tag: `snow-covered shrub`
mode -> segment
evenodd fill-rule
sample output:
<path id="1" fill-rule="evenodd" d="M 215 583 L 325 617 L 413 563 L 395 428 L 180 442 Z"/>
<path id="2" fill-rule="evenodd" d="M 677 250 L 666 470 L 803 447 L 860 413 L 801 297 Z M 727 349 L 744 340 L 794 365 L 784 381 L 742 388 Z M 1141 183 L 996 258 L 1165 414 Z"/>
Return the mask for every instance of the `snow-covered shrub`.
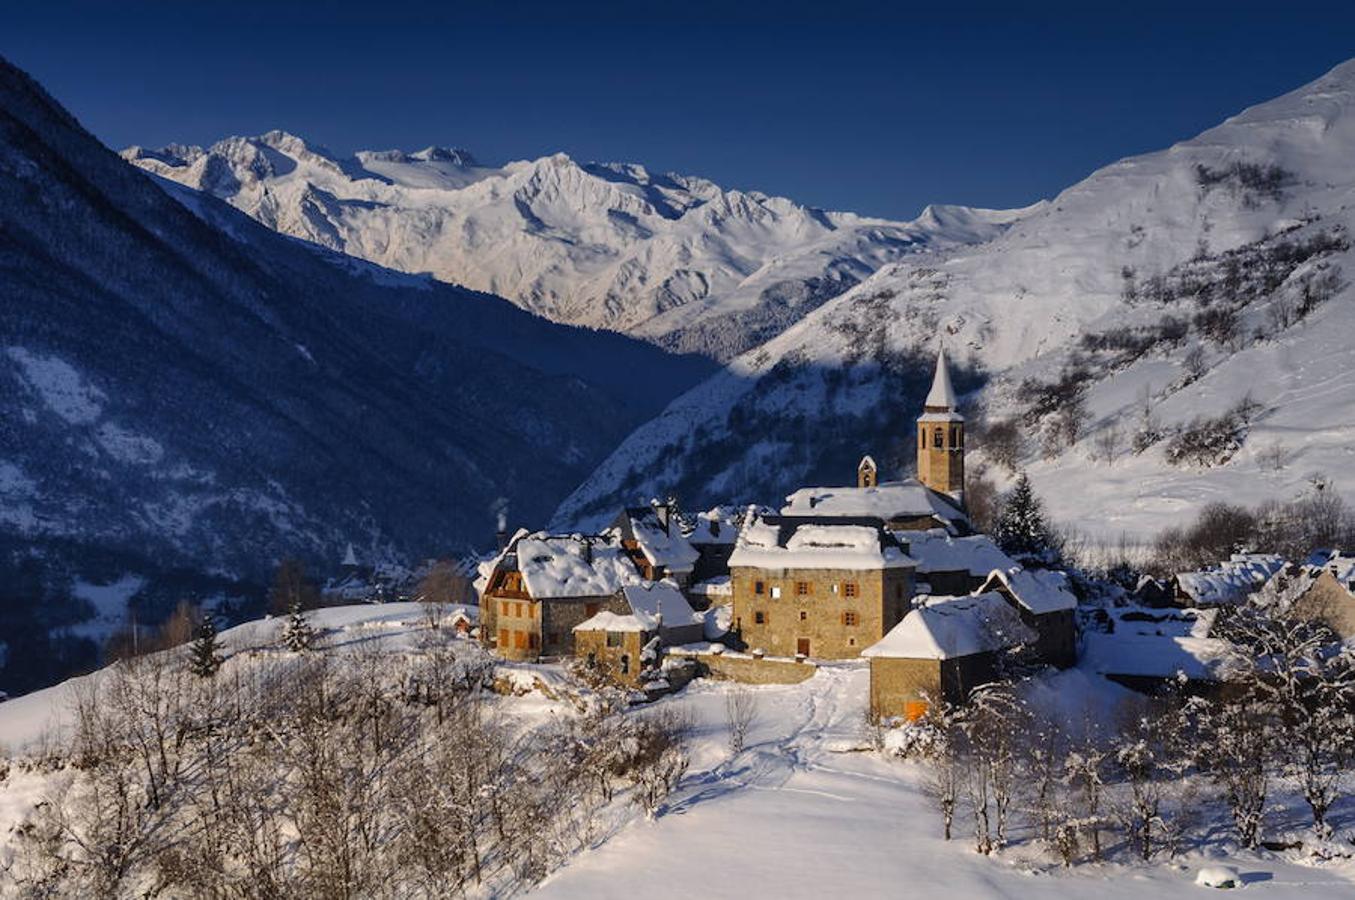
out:
<path id="1" fill-rule="evenodd" d="M 1222 415 L 1214 418 L 1198 417 L 1172 437 L 1165 450 L 1165 459 L 1171 464 L 1181 466 L 1191 465 L 1208 468 L 1224 465 L 1241 449 L 1257 407 L 1250 399 L 1246 399 Z"/>

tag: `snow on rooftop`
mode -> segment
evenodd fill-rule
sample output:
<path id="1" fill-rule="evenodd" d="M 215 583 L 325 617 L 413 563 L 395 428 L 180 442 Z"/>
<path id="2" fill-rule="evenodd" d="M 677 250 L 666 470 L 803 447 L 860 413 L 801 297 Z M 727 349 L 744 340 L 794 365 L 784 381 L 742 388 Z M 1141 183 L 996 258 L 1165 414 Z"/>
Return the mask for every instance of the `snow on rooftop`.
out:
<path id="1" fill-rule="evenodd" d="M 964 537 L 954 537 L 942 528 L 907 533 L 908 554 L 918 561 L 918 573 L 965 571 L 975 577 L 987 576 L 996 569 L 1011 569 L 1018 564 L 1000 550 L 990 537 L 981 534 Z"/>
<path id="2" fill-rule="evenodd" d="M 1169 678 L 1180 674 L 1194 680 L 1219 680 L 1218 669 L 1229 645 L 1221 639 L 1190 636 L 1164 636 L 1117 633 L 1109 635 L 1096 633 L 1088 634 L 1084 641 L 1081 666 L 1103 674 L 1159 678 Z"/>
<path id="3" fill-rule="evenodd" d="M 1077 607 L 1077 598 L 1069 589 L 1067 575 L 1061 571 L 1024 569 L 1019 567 L 1012 567 L 1005 569 L 994 569 L 982 589 L 995 589 L 1000 584 L 1006 588 L 1020 605 L 1036 615 L 1072 610 Z"/>
<path id="4" fill-rule="evenodd" d="M 626 585 L 641 582 L 641 576 L 612 535 L 585 537 L 580 535 L 554 536 L 539 533 L 518 540 L 515 549 L 518 565 L 529 594 L 535 599 L 611 596 Z"/>
<path id="5" fill-rule="evenodd" d="M 964 516 L 956 507 L 942 499 L 915 479 L 907 479 L 902 481 L 885 483 L 874 487 L 804 487 L 789 495 L 781 513 L 787 515 L 802 515 L 852 517 L 872 517 L 887 521 L 892 519 L 935 516 L 945 521 L 963 520 Z"/>
<path id="6" fill-rule="evenodd" d="M 731 567 L 743 566 L 770 569 L 832 569 L 863 570 L 912 567 L 917 564 L 881 528 L 859 525 L 845 525 L 779 523 L 760 518 L 755 518 L 744 525 L 729 561 Z"/>
<path id="7" fill-rule="evenodd" d="M 932 599 L 912 610 L 879 641 L 862 652 L 863 657 L 926 659 L 944 660 L 1013 647 L 1035 640 L 1035 634 L 1021 622 L 1019 616 L 1002 596 L 990 592 L 969 597 Z"/>
<path id="8" fill-rule="evenodd" d="M 699 557 L 699 553 L 681 533 L 681 529 L 674 520 L 667 529 L 660 521 L 658 514 L 652 510 L 647 510 L 642 514 L 630 515 L 631 530 L 641 550 L 651 565 L 661 565 L 674 572 L 689 572 Z"/>
<path id="9" fill-rule="evenodd" d="M 672 627 L 700 624 L 705 621 L 704 614 L 694 611 L 680 590 L 666 581 L 627 585 L 621 592 L 631 610 L 630 614 L 618 614 L 607 611 L 600 612 L 575 627 L 574 631 L 655 631 L 661 626 Z"/>
<path id="10" fill-rule="evenodd" d="M 1263 585 L 1276 573 L 1284 568 L 1285 562 L 1282 557 L 1264 554 L 1235 554 L 1229 561 L 1212 570 L 1182 573 L 1175 576 L 1178 587 L 1196 603 L 1210 605 L 1239 603 Z"/>

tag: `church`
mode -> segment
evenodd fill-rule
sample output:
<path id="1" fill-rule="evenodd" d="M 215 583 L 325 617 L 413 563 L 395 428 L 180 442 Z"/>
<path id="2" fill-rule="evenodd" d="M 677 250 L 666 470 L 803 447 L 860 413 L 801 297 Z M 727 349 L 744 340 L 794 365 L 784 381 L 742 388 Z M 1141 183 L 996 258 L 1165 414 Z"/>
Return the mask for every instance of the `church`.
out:
<path id="1" fill-rule="evenodd" d="M 917 477 L 881 483 L 875 461 L 867 455 L 858 466 L 856 487 L 807 487 L 790 494 L 779 516 L 750 511 L 742 525 L 730 561 L 733 625 L 745 647 L 775 656 L 854 658 L 903 621 L 918 590 L 919 560 L 909 554 L 909 532 L 948 541 L 973 533 L 964 506 L 964 423 L 943 351 L 938 357 L 934 379 L 918 421 Z"/>

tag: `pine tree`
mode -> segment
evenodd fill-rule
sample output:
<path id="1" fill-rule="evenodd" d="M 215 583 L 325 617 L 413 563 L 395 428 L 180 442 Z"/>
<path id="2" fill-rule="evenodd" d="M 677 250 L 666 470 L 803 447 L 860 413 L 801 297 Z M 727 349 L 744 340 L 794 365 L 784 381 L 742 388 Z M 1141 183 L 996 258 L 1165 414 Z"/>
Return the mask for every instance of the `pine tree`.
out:
<path id="1" fill-rule="evenodd" d="M 189 648 L 189 668 L 194 675 L 204 678 L 210 678 L 218 671 L 223 661 L 219 639 L 211 617 L 207 616 L 197 630 L 197 633 Z"/>
<path id="2" fill-rule="evenodd" d="M 315 633 L 299 603 L 295 603 L 291 608 L 288 621 L 283 634 L 283 643 L 290 650 L 297 652 L 304 652 L 310 650 L 314 644 Z"/>
<path id="3" fill-rule="evenodd" d="M 1015 485 L 1004 499 L 995 530 L 994 538 L 1004 551 L 1019 559 L 1032 559 L 1047 562 L 1056 562 L 1057 552 L 1056 543 L 1046 520 L 1041 502 L 1034 493 L 1027 475 L 1023 472 L 1019 476 Z"/>

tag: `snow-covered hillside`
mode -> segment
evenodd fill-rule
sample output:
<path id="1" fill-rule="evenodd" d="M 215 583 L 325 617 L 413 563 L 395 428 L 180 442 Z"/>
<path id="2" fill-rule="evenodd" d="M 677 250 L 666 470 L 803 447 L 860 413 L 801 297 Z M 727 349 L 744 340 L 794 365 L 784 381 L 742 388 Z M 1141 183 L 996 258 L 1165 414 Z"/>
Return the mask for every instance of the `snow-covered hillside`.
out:
<path id="1" fill-rule="evenodd" d="M 143 169 L 222 198 L 274 229 L 388 267 L 499 294 L 555 321 L 633 333 L 676 349 L 727 358 L 771 337 L 821 303 L 911 253 L 988 239 L 1022 214 L 962 208 L 928 209 L 917 221 L 901 223 L 805 207 L 787 199 L 722 188 L 702 178 L 650 172 L 638 165 L 578 163 L 563 153 L 497 167 L 482 166 L 463 150 L 431 148 L 416 153 L 364 151 L 343 159 L 282 131 L 226 139 L 208 147 L 128 148 L 122 156 Z"/>
<path id="2" fill-rule="evenodd" d="M 559 508 L 557 522 L 588 521 L 620 500 L 672 490 L 695 505 L 730 499 L 776 500 L 800 483 L 849 479 L 863 451 L 898 468 L 909 466 L 926 365 L 940 343 L 962 364 L 958 385 L 989 421 L 1013 420 L 1024 439 L 1018 453 L 1057 519 L 1098 536 L 1145 536 L 1211 498 L 1254 501 L 1299 493 L 1317 471 L 1354 494 L 1355 297 L 1349 236 L 1355 191 L 1355 61 L 1292 93 L 1259 105 L 1196 137 L 1160 152 L 1123 160 L 1094 173 L 986 244 L 888 266 L 674 402 L 664 414 L 639 429 Z M 1212 455 L 1181 451 L 1219 431 L 1227 432 Z M 1080 394 L 1087 415 L 1068 410 L 1067 397 Z M 1227 417 L 1248 393 L 1254 406 Z M 1204 428 L 1180 438 L 1197 417 Z M 969 445 L 982 456 L 981 433 Z"/>
<path id="3" fill-rule="evenodd" d="M 312 611 L 318 646 L 305 654 L 286 651 L 278 641 L 285 621 L 262 619 L 221 633 L 226 665 L 213 679 L 199 679 L 154 659 L 106 669 L 0 706 L 0 895 L 30 896 L 38 885 L 86 886 L 102 871 L 97 863 L 56 868 L 43 856 L 51 808 L 64 810 L 59 859 L 85 862 L 88 837 L 135 833 L 117 860 L 126 863 L 98 896 L 142 896 L 154 877 L 187 880 L 161 861 L 195 858 L 201 828 L 240 835 L 210 813 L 225 809 L 248 824 L 246 839 L 287 851 L 262 859 L 231 855 L 210 875 L 246 890 L 252 879 L 276 878 L 287 896 L 333 896 L 312 888 L 316 873 L 338 868 L 314 848 L 351 847 L 356 893 L 363 896 L 502 896 L 535 891 L 552 898 L 690 897 L 893 896 L 905 886 L 917 896 L 959 898 L 1197 897 L 1196 873 L 1225 864 L 1238 868 L 1248 896 L 1322 899 L 1349 896 L 1355 871 L 1348 856 L 1324 860 L 1300 851 L 1242 851 L 1229 839 L 1220 797 L 1205 784 L 1188 794 L 1175 782 L 1163 782 L 1164 811 L 1192 803 L 1191 835 L 1144 863 L 1119 836 L 1114 815 L 1106 818 L 1106 860 L 1064 868 L 1030 823 L 1013 824 L 1009 842 L 990 857 L 973 852 L 963 801 L 952 841 L 944 840 L 925 764 L 878 751 L 865 720 L 870 677 L 862 660 L 825 664 L 800 684 L 754 686 L 702 679 L 655 704 L 597 719 L 596 694 L 558 666 L 492 661 L 475 642 L 428 630 L 419 604 L 363 605 Z M 618 778 L 604 801 L 569 794 L 584 780 L 563 778 L 578 763 L 578 737 L 667 714 L 685 722 L 687 769 L 652 817 L 635 800 L 636 787 Z M 164 806 L 129 802 L 124 816 L 97 815 L 114 753 L 71 766 L 94 728 L 123 728 L 116 711 L 151 698 L 162 705 L 139 708 L 138 724 L 186 722 L 193 726 L 162 733 L 144 729 L 117 799 L 137 799 L 158 777 L 175 786 Z M 1081 669 L 1040 675 L 1021 690 L 1030 707 L 1070 724 L 1135 709 L 1132 693 Z M 472 877 L 457 865 L 463 822 L 479 830 L 475 852 L 498 864 L 489 807 L 501 803 L 512 846 L 533 845 L 533 866 L 492 864 Z M 1276 835 L 1306 840 L 1303 805 L 1277 782 L 1267 820 Z M 398 855 L 407 815 L 426 810 L 437 813 L 412 844 L 437 853 Z M 742 749 L 731 747 L 730 697 L 739 697 L 752 711 Z M 346 801 L 317 815 L 294 815 L 321 788 Z M 442 766 L 418 795 L 399 791 L 430 757 Z M 491 664 L 494 693 L 452 685 Z M 137 752 L 154 754 L 157 738 L 168 748 L 163 770 L 140 766 Z M 235 743 L 241 717 L 273 726 Z M 313 780 L 269 781 L 311 761 Z M 419 690 L 440 686 L 438 723 Z M 422 744 L 430 737 L 462 741 L 468 731 L 482 743 Z M 465 798 L 456 791 L 464 782 L 484 787 Z M 219 793 L 218 768 L 235 777 Z M 1343 803 L 1335 820 L 1343 830 L 1349 807 Z M 241 795 L 240 783 L 272 790 Z M 290 749 L 302 735 L 310 755 Z M 505 734 L 516 752 L 499 756 Z M 475 770 L 516 775 L 490 780 Z M 541 805 L 521 806 L 524 792 Z M 1105 789 L 1110 806 L 1119 783 Z"/>

